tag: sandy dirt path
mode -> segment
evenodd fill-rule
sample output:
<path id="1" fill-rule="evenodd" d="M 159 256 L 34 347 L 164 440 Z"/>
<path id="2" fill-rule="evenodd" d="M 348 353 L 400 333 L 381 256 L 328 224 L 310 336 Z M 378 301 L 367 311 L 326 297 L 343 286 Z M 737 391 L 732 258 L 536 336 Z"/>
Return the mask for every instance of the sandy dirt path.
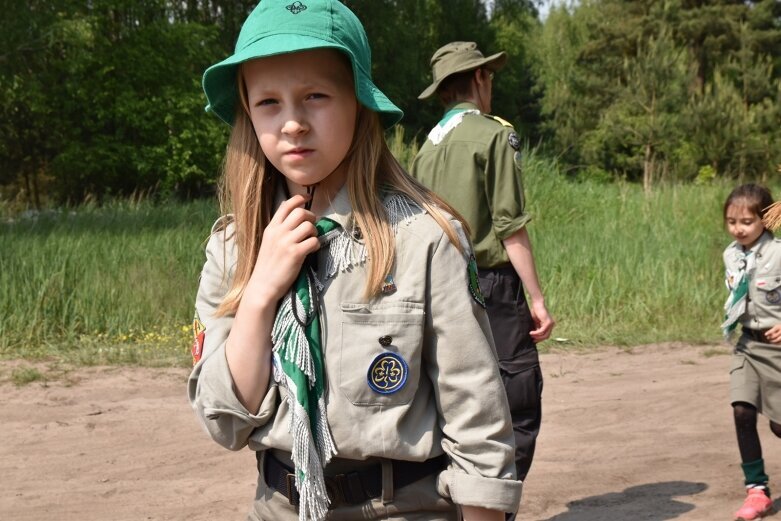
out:
<path id="1" fill-rule="evenodd" d="M 525 486 L 520 519 L 544 521 L 667 520 L 729 520 L 744 496 L 727 395 L 728 349 L 712 346 L 658 345 L 623 350 L 608 348 L 586 353 L 550 352 L 541 356 L 545 378 L 543 427 L 534 466 Z M 86 368 L 66 372 L 50 371 L 50 380 L 17 387 L 10 382 L 11 372 L 25 362 L 0 362 L 0 419 L 0 519 L 7 521 L 178 520 L 242 520 L 253 495 L 256 474 L 252 452 L 229 453 L 211 441 L 197 424 L 185 398 L 186 369 Z M 760 428 L 769 474 L 781 493 L 781 441 L 772 436 L 763 418 Z"/>

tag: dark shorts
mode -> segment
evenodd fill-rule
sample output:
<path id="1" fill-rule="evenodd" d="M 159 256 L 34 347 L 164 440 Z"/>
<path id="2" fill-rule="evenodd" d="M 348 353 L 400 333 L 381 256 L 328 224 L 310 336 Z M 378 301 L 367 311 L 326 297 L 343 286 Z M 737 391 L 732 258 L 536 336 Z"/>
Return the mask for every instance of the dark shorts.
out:
<path id="1" fill-rule="evenodd" d="M 487 311 L 498 355 L 500 372 L 503 380 L 511 412 L 516 444 L 516 467 L 519 479 L 524 480 L 531 465 L 541 421 L 541 401 L 543 382 L 536 345 L 528 333 L 535 328 L 521 282 L 514 268 L 480 269 L 478 276 L 481 290 L 485 299 Z"/>

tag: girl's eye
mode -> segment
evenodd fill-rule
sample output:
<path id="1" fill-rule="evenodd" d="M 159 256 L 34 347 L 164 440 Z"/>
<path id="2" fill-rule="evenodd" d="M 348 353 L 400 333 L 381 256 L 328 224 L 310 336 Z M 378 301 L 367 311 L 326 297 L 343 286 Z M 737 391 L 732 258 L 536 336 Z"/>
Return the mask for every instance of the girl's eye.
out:
<path id="1" fill-rule="evenodd" d="M 275 104 L 278 102 L 274 99 L 270 98 L 266 99 L 263 99 L 257 102 L 255 106 L 265 106 Z"/>
<path id="2" fill-rule="evenodd" d="M 320 99 L 325 98 L 328 96 L 326 94 L 320 93 L 312 93 L 307 96 L 308 99 Z"/>

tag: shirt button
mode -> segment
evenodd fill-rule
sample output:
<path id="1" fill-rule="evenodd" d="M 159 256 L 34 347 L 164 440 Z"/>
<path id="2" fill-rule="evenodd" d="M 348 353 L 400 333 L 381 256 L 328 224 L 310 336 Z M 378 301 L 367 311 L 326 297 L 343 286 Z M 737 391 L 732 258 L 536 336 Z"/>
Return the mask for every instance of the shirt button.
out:
<path id="1" fill-rule="evenodd" d="M 384 335 L 379 338 L 379 342 L 382 346 L 386 347 L 390 345 L 392 341 L 392 337 L 388 335 Z"/>

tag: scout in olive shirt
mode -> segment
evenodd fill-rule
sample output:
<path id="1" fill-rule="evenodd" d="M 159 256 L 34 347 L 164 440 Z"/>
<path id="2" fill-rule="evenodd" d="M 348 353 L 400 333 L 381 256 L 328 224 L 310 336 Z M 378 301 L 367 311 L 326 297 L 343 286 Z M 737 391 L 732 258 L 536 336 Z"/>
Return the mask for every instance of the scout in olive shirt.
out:
<path id="1" fill-rule="evenodd" d="M 516 466 L 519 479 L 524 480 L 530 468 L 541 419 L 542 377 L 535 343 L 548 338 L 554 325 L 545 304 L 537 276 L 526 226 L 531 217 L 526 213 L 521 173 L 520 140 L 509 123 L 490 114 L 493 75 L 506 63 L 507 55 L 502 52 L 485 58 L 473 42 L 452 42 L 437 50 L 431 59 L 433 83 L 418 96 L 423 99 L 437 94 L 445 107 L 444 116 L 428 135 L 411 168 L 412 175 L 447 201 L 463 216 L 469 225 L 479 272 L 479 279 L 497 348 L 499 363 L 513 419 L 516 445 Z M 531 298 L 531 310 L 525 301 L 524 284 Z"/>
<path id="2" fill-rule="evenodd" d="M 509 266 L 510 260 L 502 242 L 524 227 L 532 219 L 525 209 L 520 160 L 520 142 L 512 127 L 496 117 L 482 114 L 476 105 L 470 102 L 459 102 L 448 108 L 443 119 L 422 146 L 412 165 L 411 172 L 417 179 L 443 197 L 456 208 L 469 224 L 478 268 L 495 268 Z"/>

